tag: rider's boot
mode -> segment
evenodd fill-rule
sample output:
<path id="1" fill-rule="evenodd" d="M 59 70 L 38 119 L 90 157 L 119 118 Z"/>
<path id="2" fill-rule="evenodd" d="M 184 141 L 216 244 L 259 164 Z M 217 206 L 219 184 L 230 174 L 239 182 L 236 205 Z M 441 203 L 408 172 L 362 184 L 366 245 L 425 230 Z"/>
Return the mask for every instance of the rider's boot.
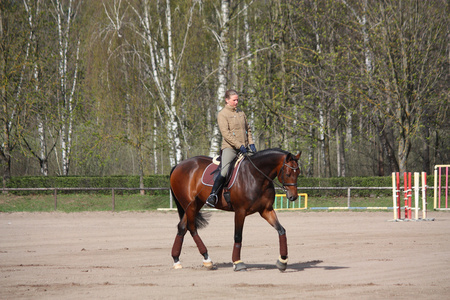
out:
<path id="1" fill-rule="evenodd" d="M 210 196 L 207 198 L 206 203 L 208 205 L 212 207 L 216 207 L 214 206 L 216 205 L 218 200 L 218 196 L 217 196 L 225 180 L 225 176 L 224 178 L 220 173 L 215 180 L 214 182 Z"/>

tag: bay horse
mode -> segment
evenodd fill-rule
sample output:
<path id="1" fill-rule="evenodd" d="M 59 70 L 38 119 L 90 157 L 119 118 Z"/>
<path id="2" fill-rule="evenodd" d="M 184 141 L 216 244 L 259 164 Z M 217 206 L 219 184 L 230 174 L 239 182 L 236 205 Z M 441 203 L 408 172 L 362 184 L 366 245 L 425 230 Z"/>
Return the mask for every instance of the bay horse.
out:
<path id="1" fill-rule="evenodd" d="M 272 226 L 277 230 L 279 237 L 280 256 L 275 264 L 280 271 L 286 270 L 288 257 L 286 231 L 279 222 L 273 206 L 275 198 L 275 177 L 277 177 L 289 200 L 294 201 L 298 198 L 297 181 L 300 172 L 298 161 L 302 152 L 295 155 L 280 149 L 267 149 L 250 156 L 245 154 L 233 184 L 229 191 L 229 204 L 223 195 L 223 188 L 218 197 L 218 202 L 214 208 L 227 211 L 234 211 L 234 245 L 232 253 L 233 270 L 238 271 L 246 270 L 246 266 L 241 260 L 242 235 L 245 217 L 257 212 Z M 172 169 L 170 176 L 170 184 L 171 192 L 175 201 L 180 219 L 177 228 L 178 229 L 172 249 L 173 266 L 176 270 L 182 268 L 179 258 L 185 234 L 189 231 L 194 240 L 203 259 L 203 265 L 211 270 L 213 266 L 206 247 L 198 234 L 197 230 L 207 225 L 207 220 L 199 213 L 211 191 L 211 187 L 204 184 L 201 179 L 205 169 L 212 162 L 212 158 L 205 156 L 197 156 L 181 162 Z"/>

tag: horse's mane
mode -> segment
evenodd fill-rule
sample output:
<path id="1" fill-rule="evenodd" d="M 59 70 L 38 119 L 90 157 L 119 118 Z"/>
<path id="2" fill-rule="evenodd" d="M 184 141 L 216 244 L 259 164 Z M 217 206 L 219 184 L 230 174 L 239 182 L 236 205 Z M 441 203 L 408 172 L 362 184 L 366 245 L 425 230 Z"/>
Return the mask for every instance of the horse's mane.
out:
<path id="1" fill-rule="evenodd" d="M 286 155 L 290 152 L 281 149 L 279 148 L 272 148 L 268 149 L 262 150 L 254 154 L 251 158 L 258 158 L 262 156 L 265 156 L 275 154 L 284 154 Z"/>

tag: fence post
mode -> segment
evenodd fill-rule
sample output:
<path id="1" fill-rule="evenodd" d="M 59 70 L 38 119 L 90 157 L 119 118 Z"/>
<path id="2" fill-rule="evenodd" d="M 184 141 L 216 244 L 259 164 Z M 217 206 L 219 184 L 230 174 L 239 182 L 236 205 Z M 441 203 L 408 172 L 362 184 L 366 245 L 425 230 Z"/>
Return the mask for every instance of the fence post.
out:
<path id="1" fill-rule="evenodd" d="M 347 205 L 348 203 L 348 208 L 352 207 L 351 206 L 350 200 L 351 198 L 351 189 L 349 186 L 347 189 L 348 202 Z"/>
<path id="2" fill-rule="evenodd" d="M 112 210 L 114 213 L 115 209 L 115 191 L 113 187 L 112 192 Z"/>
<path id="3" fill-rule="evenodd" d="M 55 188 L 54 191 L 54 209 L 56 212 L 57 208 L 57 188 Z"/>

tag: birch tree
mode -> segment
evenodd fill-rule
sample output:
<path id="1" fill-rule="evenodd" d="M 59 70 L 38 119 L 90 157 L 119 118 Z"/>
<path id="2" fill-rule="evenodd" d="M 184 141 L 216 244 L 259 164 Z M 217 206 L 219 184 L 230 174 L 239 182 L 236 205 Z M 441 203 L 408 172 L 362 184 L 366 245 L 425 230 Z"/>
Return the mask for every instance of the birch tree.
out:
<path id="1" fill-rule="evenodd" d="M 218 111 L 223 108 L 224 96 L 227 88 L 228 82 L 229 49 L 229 40 L 230 0 L 221 0 L 221 7 L 219 15 L 219 33 L 212 31 L 217 40 L 220 52 L 219 53 L 218 78 L 219 83 L 217 88 L 215 112 L 213 109 L 209 115 L 210 116 L 215 116 Z M 215 156 L 220 148 L 220 142 L 219 138 L 220 136 L 217 122 L 210 120 L 214 125 L 212 130 L 210 151 L 209 155 L 212 157 Z"/>
<path id="2" fill-rule="evenodd" d="M 1 106 L 0 121 L 1 125 L 0 132 L 0 162 L 4 187 L 11 176 L 11 163 L 13 152 L 20 143 L 26 129 L 23 125 L 27 123 L 30 114 L 31 106 L 31 102 L 27 95 L 31 85 L 27 78 L 29 71 L 31 42 L 27 22 L 22 17 L 24 12 L 21 6 L 9 1 L 7 1 L 0 6 L 0 88 Z"/>
<path id="3" fill-rule="evenodd" d="M 59 110 L 61 125 L 60 133 L 61 147 L 61 153 L 62 175 L 69 175 L 70 160 L 72 145 L 73 130 L 75 101 L 75 94 L 77 87 L 80 46 L 80 41 L 79 37 L 75 42 L 71 37 L 71 31 L 73 30 L 74 20 L 77 15 L 82 0 L 70 0 L 66 1 L 58 0 L 52 0 L 53 10 L 58 36 L 57 46 L 58 56 L 58 78 L 59 82 L 58 93 L 58 97 L 60 105 Z"/>
<path id="4" fill-rule="evenodd" d="M 41 1 L 22 0 L 27 14 L 27 19 L 29 27 L 29 32 L 30 54 L 32 83 L 34 87 L 30 93 L 33 99 L 33 111 L 34 119 L 31 125 L 33 127 L 37 124 L 37 143 L 33 142 L 36 140 L 36 132 L 29 134 L 23 136 L 25 146 L 39 162 L 41 175 L 47 176 L 49 171 L 48 166 L 49 158 L 57 143 L 56 138 L 51 142 L 47 135 L 48 131 L 53 129 L 48 125 L 54 122 L 53 106 L 51 94 L 44 91 L 42 85 L 43 77 L 51 78 L 52 74 L 51 69 L 41 66 L 52 62 L 46 56 L 51 57 L 48 50 L 54 48 L 49 46 L 52 42 L 48 30 L 50 29 L 40 24 L 46 24 L 47 15 L 41 13 L 42 7 Z M 42 74 L 42 69 L 50 70 L 46 74 Z M 45 31 L 46 39 L 42 38 Z M 51 143 L 49 147 L 47 143 Z"/>
<path id="5" fill-rule="evenodd" d="M 131 6 L 137 18 L 138 22 L 135 27 L 135 32 L 140 38 L 140 42 L 145 52 L 136 52 L 142 61 L 145 70 L 150 80 L 149 84 L 156 90 L 155 93 L 161 101 L 161 105 L 169 120 L 167 123 L 168 141 L 170 149 L 170 165 L 175 165 L 182 160 L 182 138 L 186 142 L 184 138 L 184 128 L 180 125 L 179 116 L 177 110 L 177 94 L 178 82 L 180 74 L 180 68 L 189 34 L 195 7 L 198 2 L 193 1 L 187 11 L 187 18 L 183 35 L 184 37 L 176 48 L 174 44 L 171 1 L 167 0 L 163 3 L 162 1 L 156 1 L 156 5 L 150 1 L 144 0 L 141 7 L 135 6 Z"/>

